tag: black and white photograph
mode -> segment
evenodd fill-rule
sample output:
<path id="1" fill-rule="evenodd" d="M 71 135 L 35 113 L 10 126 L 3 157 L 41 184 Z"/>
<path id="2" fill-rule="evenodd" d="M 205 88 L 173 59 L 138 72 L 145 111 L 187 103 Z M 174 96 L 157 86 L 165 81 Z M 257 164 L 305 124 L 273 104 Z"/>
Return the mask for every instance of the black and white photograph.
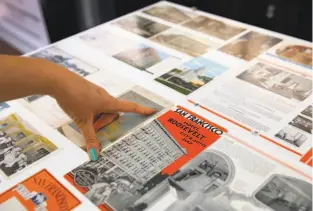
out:
<path id="1" fill-rule="evenodd" d="M 175 29 L 171 29 L 166 31 L 151 38 L 151 40 L 152 40 L 158 43 L 186 54 L 191 56 L 196 57 L 200 56 L 204 54 L 210 49 L 209 42 L 207 39 L 197 36 L 191 35 L 183 31 L 182 31 Z"/>
<path id="2" fill-rule="evenodd" d="M 193 16 L 192 14 L 181 10 L 175 7 L 167 5 L 159 5 L 155 6 L 143 11 L 145 13 L 152 16 L 163 19 L 163 20 L 171 22 L 177 24 L 181 23 L 188 20 Z"/>
<path id="3" fill-rule="evenodd" d="M 255 199 L 259 201 L 270 208 L 275 211 L 312 211 L 312 185 L 304 181 L 295 178 L 287 177 L 283 175 L 273 175 L 269 180 L 264 183 L 261 187 L 255 194 Z"/>
<path id="4" fill-rule="evenodd" d="M 310 105 L 302 111 L 301 114 L 306 116 L 310 118 L 312 118 L 312 105 Z"/>
<path id="5" fill-rule="evenodd" d="M 302 116 L 299 115 L 297 116 L 290 122 L 288 123 L 291 125 L 299 129 L 308 133 L 312 134 L 312 120 L 306 118 Z"/>
<path id="6" fill-rule="evenodd" d="M 24 137 L 17 141 L 16 138 L 16 132 L 12 138 L 11 135 L 4 132 L 0 130 L 0 170 L 8 177 L 23 169 L 29 165 L 44 157 L 57 149 L 52 143 L 47 144 L 48 139 L 43 141 L 44 138 L 33 134 L 26 137 Z"/>
<path id="7" fill-rule="evenodd" d="M 309 136 L 306 134 L 297 129 L 292 127 L 287 126 L 282 129 L 276 134 L 275 135 L 276 138 L 280 138 L 279 139 L 289 143 L 290 144 L 295 145 L 293 146 L 299 147 L 304 143 L 307 141 L 309 141 Z"/>
<path id="8" fill-rule="evenodd" d="M 213 199 L 222 192 L 229 190 L 228 186 L 233 181 L 235 174 L 235 167 L 231 159 L 225 154 L 219 151 L 211 150 L 203 152 L 186 164 L 173 175 L 169 179 L 170 187 L 175 190 L 178 199 L 166 211 L 204 211 L 208 210 L 213 211 L 223 211 L 229 210 L 217 203 Z"/>
<path id="9" fill-rule="evenodd" d="M 91 161 L 84 164 L 73 170 L 69 175 L 74 182 L 75 186 L 83 188 L 86 190 L 85 195 L 92 203 L 99 207 L 105 207 L 107 205 L 115 210 L 136 210 L 140 208 L 139 210 L 143 210 L 148 207 L 146 204 L 142 203 L 135 205 L 132 204 L 152 188 L 141 183 L 137 179 L 126 172 L 122 169 L 107 156 L 103 155 L 95 162 Z M 166 178 L 160 174 L 150 180 L 158 183 Z M 159 179 L 155 180 L 157 176 Z M 151 182 L 146 184 L 151 184 Z"/>
<path id="10" fill-rule="evenodd" d="M 112 24 L 114 25 L 131 32 L 139 35 L 145 38 L 149 38 L 170 28 L 170 27 L 160 23 L 155 22 L 151 20 L 136 15 L 132 16 L 129 16 L 122 19 Z"/>
<path id="11" fill-rule="evenodd" d="M 237 76 L 237 78 L 264 89 L 289 99 L 297 102 L 299 101 L 303 101 L 309 97 L 312 93 L 312 80 L 308 78 L 303 77 L 279 68 L 263 63 L 256 63 L 251 67 L 246 70 L 242 73 Z"/>
<path id="12" fill-rule="evenodd" d="M 99 69 L 91 65 L 84 62 L 79 59 L 72 56 L 68 54 L 62 50 L 56 47 L 50 47 L 48 48 L 43 50 L 35 53 L 30 56 L 32 57 L 45 59 L 57 64 L 61 65 L 67 68 L 71 71 L 83 77 L 85 77 L 89 75 L 90 74 L 97 72 Z"/>
<path id="13" fill-rule="evenodd" d="M 196 31 L 198 31 L 207 35 L 216 37 L 223 40 L 227 40 L 237 35 L 245 30 L 245 28 L 237 27 L 233 26 L 229 24 L 218 20 L 203 16 L 198 16 L 183 24 L 183 26 L 187 27 Z"/>
<path id="14" fill-rule="evenodd" d="M 33 95 L 29 96 L 22 98 L 25 99 L 28 103 L 32 103 L 32 102 L 37 100 L 43 97 L 45 95 Z"/>

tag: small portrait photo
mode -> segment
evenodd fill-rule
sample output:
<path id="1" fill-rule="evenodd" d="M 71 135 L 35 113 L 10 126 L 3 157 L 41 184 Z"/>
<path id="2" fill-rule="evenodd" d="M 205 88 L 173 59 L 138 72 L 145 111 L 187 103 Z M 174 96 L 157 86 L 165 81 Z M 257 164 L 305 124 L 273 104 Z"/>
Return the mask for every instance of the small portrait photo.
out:
<path id="1" fill-rule="evenodd" d="M 312 94 L 312 81 L 311 79 L 288 72 L 285 70 L 274 67 L 264 63 L 257 63 L 236 77 L 249 83 L 257 86 L 274 93 L 297 102 L 298 101 L 303 101 L 307 98 Z"/>
<path id="2" fill-rule="evenodd" d="M 223 40 L 227 40 L 237 35 L 245 30 L 245 28 L 237 27 L 231 25 L 221 21 L 213 19 L 203 16 L 198 16 L 183 24 L 183 26 L 187 27 L 196 31 L 198 31 L 207 35 L 216 37 Z"/>
<path id="3" fill-rule="evenodd" d="M 271 36 L 252 31 L 245 34 L 239 38 L 226 45 L 219 49 L 223 52 L 247 61 L 250 61 L 264 52 L 277 44 L 282 41 L 281 39 Z"/>
<path id="4" fill-rule="evenodd" d="M 312 120 L 306 118 L 299 115 L 298 116 L 294 118 L 290 123 L 289 121 L 289 124 L 299 129 L 308 133 L 312 134 Z"/>
<path id="5" fill-rule="evenodd" d="M 297 129 L 292 127 L 287 127 L 289 126 L 285 127 L 276 134 L 275 137 L 280 139 L 293 145 L 297 147 L 300 147 L 304 142 L 308 140 L 308 135 L 303 133 Z"/>
<path id="6" fill-rule="evenodd" d="M 309 67 L 312 68 L 312 47 L 301 45 L 284 45 L 275 50 L 275 54 L 280 57 L 284 59 L 286 59 L 296 63 L 304 65 Z"/>
<path id="7" fill-rule="evenodd" d="M 310 118 L 312 118 L 312 105 L 310 105 L 302 111 L 301 114 L 306 116 Z"/>
<path id="8" fill-rule="evenodd" d="M 152 7 L 149 9 L 142 11 L 145 13 L 149 15 L 157 17 L 166 21 L 168 21 L 177 24 L 181 23 L 190 19 L 192 16 L 190 13 L 183 11 L 175 7 L 167 5 L 158 5 L 153 7 Z"/>
<path id="9" fill-rule="evenodd" d="M 148 38 L 153 36 L 170 28 L 170 27 L 167 26 L 139 16 L 136 15 L 132 16 L 126 17 L 112 24 L 114 25 L 131 32 L 139 35 L 145 38 Z"/>

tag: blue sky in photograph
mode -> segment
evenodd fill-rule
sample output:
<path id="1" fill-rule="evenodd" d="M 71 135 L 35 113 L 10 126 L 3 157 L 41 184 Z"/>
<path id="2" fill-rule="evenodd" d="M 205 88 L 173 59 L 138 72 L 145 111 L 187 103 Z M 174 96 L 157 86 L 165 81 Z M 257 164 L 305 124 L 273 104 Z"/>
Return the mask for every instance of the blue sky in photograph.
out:
<path id="1" fill-rule="evenodd" d="M 206 71 L 205 75 L 208 77 L 213 78 L 221 74 L 226 71 L 227 71 L 228 68 L 227 67 L 220 64 L 212 61 L 208 59 L 206 59 L 202 57 L 197 57 L 183 64 L 179 69 L 181 68 L 183 69 L 196 70 L 202 67 L 206 69 Z"/>
<path id="2" fill-rule="evenodd" d="M 169 56 L 170 58 L 170 55 L 160 51 L 156 49 L 149 46 L 143 44 L 139 44 L 137 48 L 139 49 L 148 48 L 150 47 L 151 48 L 155 50 L 159 57 L 163 60 L 168 58 Z"/>

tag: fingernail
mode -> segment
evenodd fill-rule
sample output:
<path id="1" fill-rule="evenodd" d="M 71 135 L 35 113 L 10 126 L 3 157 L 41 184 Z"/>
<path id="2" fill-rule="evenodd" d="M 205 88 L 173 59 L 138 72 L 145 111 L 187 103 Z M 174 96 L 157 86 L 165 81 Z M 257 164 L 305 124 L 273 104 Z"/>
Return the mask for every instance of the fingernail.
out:
<path id="1" fill-rule="evenodd" d="M 89 152 L 90 156 L 92 161 L 96 161 L 97 159 L 97 153 L 95 148 L 91 148 Z"/>

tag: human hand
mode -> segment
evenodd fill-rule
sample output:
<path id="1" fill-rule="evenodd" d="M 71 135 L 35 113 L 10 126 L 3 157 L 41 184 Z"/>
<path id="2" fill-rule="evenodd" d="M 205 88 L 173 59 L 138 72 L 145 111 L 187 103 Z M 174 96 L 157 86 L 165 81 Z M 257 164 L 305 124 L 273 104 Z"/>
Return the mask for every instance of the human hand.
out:
<path id="1" fill-rule="evenodd" d="M 72 74 L 64 79 L 60 90 L 54 94 L 54 96 L 60 106 L 74 121 L 80 129 L 86 141 L 87 151 L 92 160 L 98 160 L 100 149 L 100 143 L 97 138 L 94 126 L 94 119 L 96 115 L 103 113 L 101 119 L 102 125 L 110 124 L 118 115 L 118 112 L 132 112 L 144 115 L 149 115 L 155 112 L 155 109 L 142 106 L 130 101 L 120 100 L 112 96 L 104 89 L 78 76 Z"/>

